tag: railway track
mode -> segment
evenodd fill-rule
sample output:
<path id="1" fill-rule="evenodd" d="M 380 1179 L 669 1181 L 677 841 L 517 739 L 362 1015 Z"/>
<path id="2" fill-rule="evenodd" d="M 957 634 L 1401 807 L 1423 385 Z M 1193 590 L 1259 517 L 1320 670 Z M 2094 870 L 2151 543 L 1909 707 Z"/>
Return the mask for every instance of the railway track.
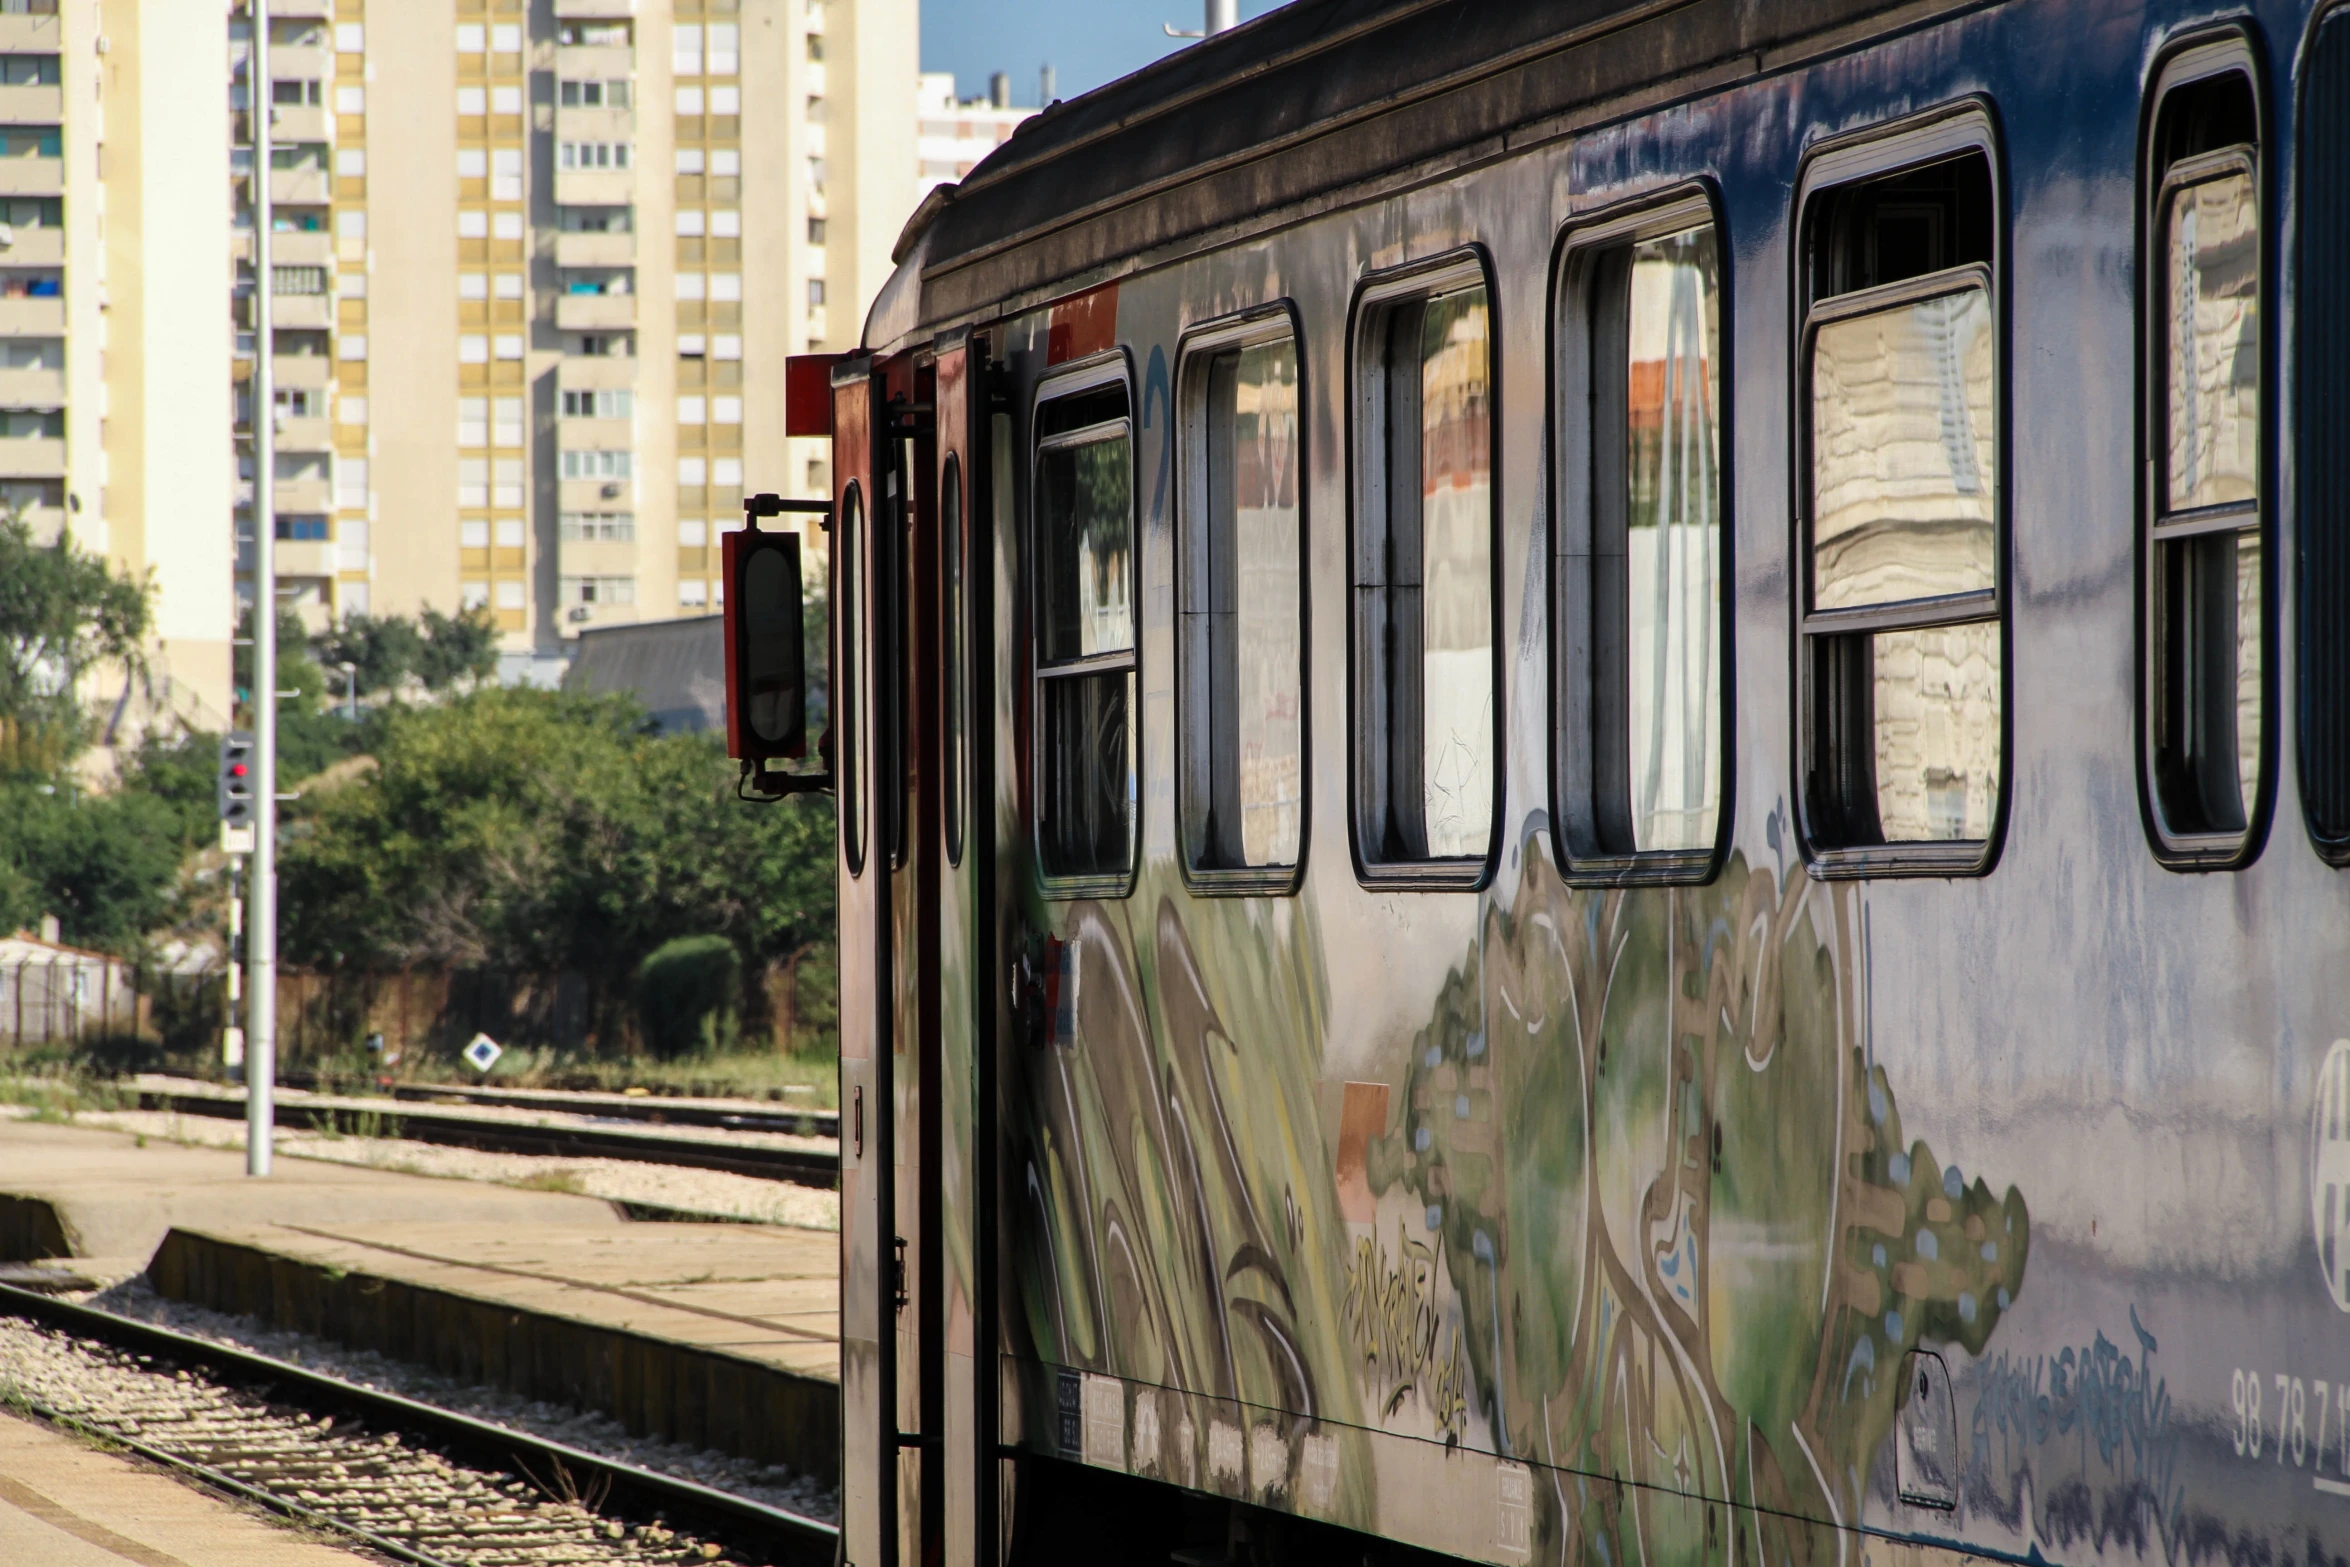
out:
<path id="1" fill-rule="evenodd" d="M 416 1567 L 519 1567 L 523 1564 L 732 1563 L 745 1567 L 830 1567 L 837 1557 L 838 1531 L 829 1524 L 276 1360 L 7 1285 L 0 1285 L 0 1392 L 42 1418 L 101 1437 L 196 1481 Z"/>
<path id="2" fill-rule="evenodd" d="M 574 1108 L 560 1112 L 568 1118 L 521 1119 L 513 1113 L 522 1106 L 447 1106 L 282 1090 L 277 1104 L 280 1127 L 313 1127 L 354 1135 L 389 1135 L 443 1146 L 543 1156 L 611 1158 L 715 1171 L 828 1188 L 838 1185 L 838 1155 L 834 1150 L 670 1133 L 633 1126 L 600 1124 Z M 247 1114 L 244 1091 L 199 1083 L 138 1079 L 125 1087 L 141 1107 L 240 1121 Z M 763 1129 L 741 1128 L 758 1136 L 776 1135 Z"/>

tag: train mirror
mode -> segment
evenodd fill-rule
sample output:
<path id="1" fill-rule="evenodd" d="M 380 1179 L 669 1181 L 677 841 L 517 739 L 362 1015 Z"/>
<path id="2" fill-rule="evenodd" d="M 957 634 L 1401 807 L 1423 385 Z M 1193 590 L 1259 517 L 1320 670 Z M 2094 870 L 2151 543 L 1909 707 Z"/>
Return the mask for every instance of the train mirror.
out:
<path id="1" fill-rule="evenodd" d="M 811 687 L 807 642 L 809 597 L 802 565 L 801 532 L 761 530 L 759 520 L 796 512 L 829 518 L 830 503 L 758 495 L 745 499 L 746 528 L 724 536 L 724 625 L 729 753 L 743 764 L 738 794 L 771 797 L 830 789 L 829 734 L 819 748 L 825 766 L 813 771 L 789 765 L 808 758 Z"/>

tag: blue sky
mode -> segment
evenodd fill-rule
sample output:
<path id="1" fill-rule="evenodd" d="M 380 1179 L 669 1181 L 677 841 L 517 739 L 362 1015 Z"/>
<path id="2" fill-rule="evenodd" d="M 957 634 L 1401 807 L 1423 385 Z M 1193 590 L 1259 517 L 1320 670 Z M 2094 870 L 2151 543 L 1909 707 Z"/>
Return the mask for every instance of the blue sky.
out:
<path id="1" fill-rule="evenodd" d="M 1165 36 L 1161 24 L 1198 29 L 1204 9 L 1202 0 L 921 0 L 921 67 L 925 72 L 954 71 L 961 96 L 984 94 L 992 70 L 1010 74 L 1014 104 L 1036 105 L 1041 64 L 1055 66 L 1058 97 L 1069 98 L 1145 66 L 1185 42 Z M 1240 0 L 1243 21 L 1275 8 L 1276 0 Z"/>

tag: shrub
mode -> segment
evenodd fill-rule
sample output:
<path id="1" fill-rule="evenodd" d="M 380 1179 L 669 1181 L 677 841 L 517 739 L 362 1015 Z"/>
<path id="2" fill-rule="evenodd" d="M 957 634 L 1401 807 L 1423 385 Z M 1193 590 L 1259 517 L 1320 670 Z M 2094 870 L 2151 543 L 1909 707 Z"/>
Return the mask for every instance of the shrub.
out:
<path id="1" fill-rule="evenodd" d="M 636 1002 L 641 1037 L 649 1051 L 662 1059 L 674 1059 L 696 1051 L 711 1052 L 732 1048 L 738 1035 L 742 976 L 741 960 L 732 942 L 721 935 L 679 937 L 662 944 L 643 960 L 637 975 Z"/>

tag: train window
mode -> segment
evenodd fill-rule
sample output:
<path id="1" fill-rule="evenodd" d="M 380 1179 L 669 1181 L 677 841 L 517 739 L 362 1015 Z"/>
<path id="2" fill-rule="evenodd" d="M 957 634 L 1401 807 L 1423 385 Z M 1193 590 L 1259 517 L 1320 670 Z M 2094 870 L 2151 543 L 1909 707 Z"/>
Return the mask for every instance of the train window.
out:
<path id="1" fill-rule="evenodd" d="M 2319 22 L 2305 56 L 2298 181 L 2301 255 L 2296 305 L 2300 522 L 2300 767 L 2306 826 L 2319 851 L 2335 864 L 2350 863 L 2350 447 L 2338 433 L 2350 429 L 2350 9 L 2335 8 Z"/>
<path id="2" fill-rule="evenodd" d="M 1474 260 L 1367 295 L 1358 325 L 1357 462 L 1353 552 L 1355 848 L 1364 879 L 1410 885 L 1473 885 L 1481 880 L 1494 848 L 1499 802 L 1494 730 L 1498 685 L 1493 535 L 1490 305 L 1483 271 Z"/>
<path id="3" fill-rule="evenodd" d="M 1135 551 L 1130 421 L 1122 382 L 1041 405 L 1036 466 L 1037 564 L 1036 609 L 1037 811 L 1041 869 L 1047 877 L 1124 882 L 1134 864 L 1137 818 Z"/>
<path id="4" fill-rule="evenodd" d="M 2262 223 L 2257 188 L 2257 119 L 2249 74 L 2224 50 L 2195 52 L 2172 65 L 2158 86 L 2149 171 L 2152 181 L 2145 297 L 2148 371 L 2144 437 L 2147 449 L 2145 764 L 2158 853 L 2173 866 L 2219 868 L 2242 863 L 2250 852 L 2261 799 L 2267 626 L 2261 478 L 2265 403 L 2260 324 L 2263 307 Z"/>
<path id="5" fill-rule="evenodd" d="M 1697 880 L 1711 873 L 1720 830 L 1726 743 L 1723 704 L 1724 495 L 1721 468 L 1721 266 L 1710 207 L 1702 196 L 1577 231 L 1565 251 L 1557 328 L 1560 480 L 1557 624 L 1586 626 L 1588 635 L 1560 638 L 1557 818 L 1570 873 L 1612 881 Z"/>
<path id="6" fill-rule="evenodd" d="M 1846 873 L 1959 873 L 1987 867 L 2002 795 L 2004 633 L 2001 593 L 2000 335 L 1993 283 L 1995 212 L 1988 154 L 1978 148 L 1919 167 L 1846 183 L 1815 195 L 1806 205 L 1809 287 L 1801 358 L 1805 494 L 1803 640 L 1806 837 L 1825 868 Z"/>
<path id="7" fill-rule="evenodd" d="M 1271 325 L 1242 326 L 1191 345 L 1183 359 L 1184 496 L 1178 540 L 1183 755 L 1180 808 L 1187 867 L 1197 885 L 1235 890 L 1286 890 L 1299 859 L 1304 825 L 1304 658 L 1300 501 L 1299 377 L 1295 342 L 1284 316 Z"/>

